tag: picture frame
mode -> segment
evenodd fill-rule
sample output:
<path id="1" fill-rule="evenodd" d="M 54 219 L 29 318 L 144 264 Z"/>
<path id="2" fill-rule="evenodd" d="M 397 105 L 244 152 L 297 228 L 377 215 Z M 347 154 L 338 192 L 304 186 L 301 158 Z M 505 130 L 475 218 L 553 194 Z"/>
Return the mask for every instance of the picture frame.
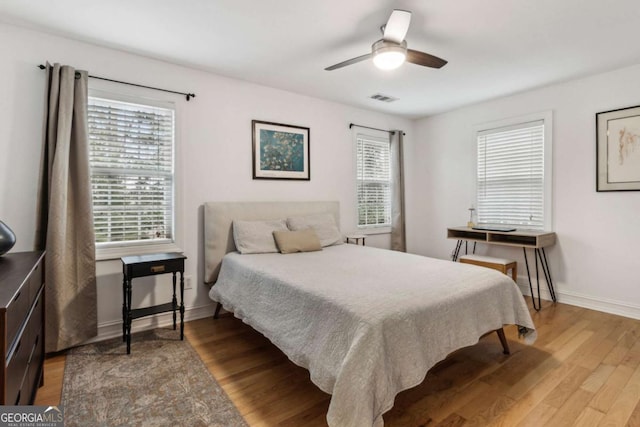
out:
<path id="1" fill-rule="evenodd" d="M 596 173 L 596 188 L 597 192 L 612 191 L 640 191 L 640 106 L 636 106 L 596 113 L 596 148 L 597 152 Z"/>
<path id="2" fill-rule="evenodd" d="M 256 120 L 252 120 L 252 143 L 253 179 L 310 180 L 310 129 L 306 127 Z"/>

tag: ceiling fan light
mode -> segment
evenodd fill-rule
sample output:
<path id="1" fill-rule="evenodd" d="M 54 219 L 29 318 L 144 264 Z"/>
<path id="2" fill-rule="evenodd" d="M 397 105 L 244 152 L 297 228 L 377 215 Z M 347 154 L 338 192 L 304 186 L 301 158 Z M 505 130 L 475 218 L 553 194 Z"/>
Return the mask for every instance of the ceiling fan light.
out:
<path id="1" fill-rule="evenodd" d="M 385 70 L 391 70 L 395 69 L 399 67 L 405 62 L 406 56 L 405 52 L 399 51 L 388 51 L 384 52 L 381 52 L 374 55 L 373 60 L 374 64 L 380 69 Z"/>
<path id="2" fill-rule="evenodd" d="M 398 43 L 382 40 L 378 40 L 372 47 L 373 61 L 377 68 L 384 70 L 390 70 L 398 68 L 405 62 L 407 49 L 406 42 Z"/>

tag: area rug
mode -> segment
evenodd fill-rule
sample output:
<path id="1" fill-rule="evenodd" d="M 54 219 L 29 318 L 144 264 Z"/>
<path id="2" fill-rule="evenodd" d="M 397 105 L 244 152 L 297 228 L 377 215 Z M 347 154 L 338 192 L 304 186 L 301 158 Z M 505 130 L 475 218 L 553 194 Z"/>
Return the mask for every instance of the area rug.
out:
<path id="1" fill-rule="evenodd" d="M 211 375 L 197 353 L 186 340 L 180 341 L 179 332 L 171 329 L 157 329 L 132 335 L 131 354 L 127 355 L 122 338 L 118 338 L 75 348 L 67 352 L 61 401 L 64 406 L 65 427 L 80 426 L 208 426 L 248 426 L 224 392 Z"/>

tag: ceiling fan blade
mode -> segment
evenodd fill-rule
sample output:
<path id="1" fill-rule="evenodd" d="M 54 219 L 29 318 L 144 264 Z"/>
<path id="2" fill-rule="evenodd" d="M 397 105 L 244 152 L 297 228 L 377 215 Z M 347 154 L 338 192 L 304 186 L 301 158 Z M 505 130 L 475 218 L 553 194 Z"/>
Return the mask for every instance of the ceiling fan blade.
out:
<path id="1" fill-rule="evenodd" d="M 342 62 L 325 68 L 326 71 L 330 71 L 350 65 L 363 61 L 370 58 L 373 55 L 370 53 L 364 55 L 353 58 Z"/>
<path id="2" fill-rule="evenodd" d="M 440 68 L 447 64 L 448 61 L 442 59 L 432 55 L 422 52 L 410 49 L 407 49 L 406 61 L 415 64 L 428 67 L 435 68 Z"/>
<path id="3" fill-rule="evenodd" d="M 411 12 L 397 9 L 393 11 L 384 27 L 383 39 L 387 41 L 392 41 L 396 43 L 402 43 L 408 30 L 411 19 Z"/>

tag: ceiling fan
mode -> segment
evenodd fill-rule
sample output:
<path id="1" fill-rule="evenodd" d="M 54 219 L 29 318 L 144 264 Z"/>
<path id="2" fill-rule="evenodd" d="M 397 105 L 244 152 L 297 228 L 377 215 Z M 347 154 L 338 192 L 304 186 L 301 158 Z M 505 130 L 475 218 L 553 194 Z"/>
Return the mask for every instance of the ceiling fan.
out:
<path id="1" fill-rule="evenodd" d="M 380 69 L 389 70 L 397 68 L 405 62 L 405 60 L 411 63 L 432 68 L 440 68 L 447 64 L 447 61 L 429 54 L 407 48 L 407 43 L 404 39 L 408 30 L 411 18 L 411 12 L 403 10 L 395 9 L 391 14 L 386 24 L 380 28 L 384 37 L 372 44 L 372 52 L 364 55 L 353 58 L 325 68 L 326 71 L 330 71 L 350 65 L 372 58 L 375 65 Z"/>

